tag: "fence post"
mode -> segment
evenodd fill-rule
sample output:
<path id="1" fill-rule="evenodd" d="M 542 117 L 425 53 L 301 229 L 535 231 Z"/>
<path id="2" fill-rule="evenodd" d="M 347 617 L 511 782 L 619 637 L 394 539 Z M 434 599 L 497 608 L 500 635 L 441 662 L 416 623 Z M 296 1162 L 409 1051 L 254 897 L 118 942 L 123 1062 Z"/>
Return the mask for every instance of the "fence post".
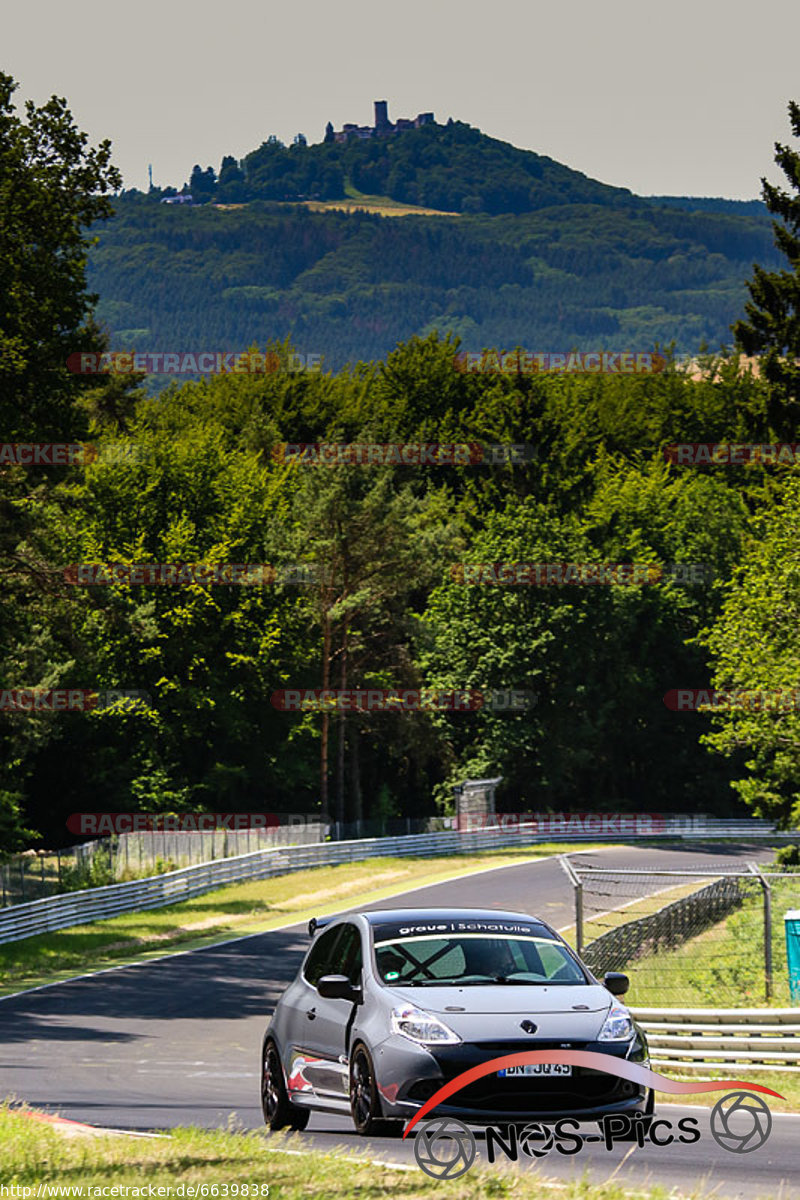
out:
<path id="1" fill-rule="evenodd" d="M 773 983 L 772 937 L 771 886 L 759 869 L 756 864 L 751 863 L 747 866 L 757 877 L 762 888 L 763 898 L 763 925 L 764 947 L 764 978 L 765 998 L 768 1003 L 772 997 Z"/>
<path id="2" fill-rule="evenodd" d="M 574 892 L 576 936 L 576 950 L 579 955 L 583 952 L 583 884 L 570 863 L 567 855 L 560 855 L 559 860 L 562 867 L 565 871 L 573 886 Z"/>

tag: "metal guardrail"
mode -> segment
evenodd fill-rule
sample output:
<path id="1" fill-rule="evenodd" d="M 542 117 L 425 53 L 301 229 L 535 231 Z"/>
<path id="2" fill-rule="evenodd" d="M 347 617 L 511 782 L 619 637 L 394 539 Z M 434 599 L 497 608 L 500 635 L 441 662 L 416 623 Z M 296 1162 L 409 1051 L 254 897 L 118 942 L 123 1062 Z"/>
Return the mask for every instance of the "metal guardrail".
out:
<path id="1" fill-rule="evenodd" d="M 124 913 L 167 906 L 225 885 L 246 880 L 265 878 L 311 867 L 359 861 L 383 855 L 421 857 L 455 854 L 553 841 L 554 833 L 540 833 L 533 824 L 506 831 L 457 831 L 324 843 L 263 850 L 184 868 L 158 876 L 50 897 L 0 910 L 0 944 L 105 919 Z M 729 821 L 711 822 L 704 818 L 701 832 L 692 817 L 670 819 L 660 837 L 695 836 L 725 838 L 745 836 L 776 836 L 772 830 L 763 828 L 767 822 Z M 626 841 L 637 835 L 586 833 L 569 837 L 570 842 Z M 638 835 L 638 839 L 652 840 L 653 833 Z"/>
<path id="2" fill-rule="evenodd" d="M 646 1032 L 649 1042 L 652 1067 L 666 1066 L 676 1070 L 707 1070 L 733 1067 L 752 1070 L 800 1072 L 800 1009 L 660 1009 L 632 1007 L 631 1011 Z"/>
<path id="3" fill-rule="evenodd" d="M 520 835 L 515 833 L 457 833 L 449 832 L 325 843 L 264 850 L 232 858 L 216 860 L 157 876 L 42 899 L 0 910 L 0 943 L 12 942 L 36 935 L 109 918 L 126 912 L 164 907 L 228 884 L 280 875 L 305 868 L 359 861 L 384 855 L 425 857 L 520 845 Z M 532 841 L 544 841 L 543 836 Z"/>

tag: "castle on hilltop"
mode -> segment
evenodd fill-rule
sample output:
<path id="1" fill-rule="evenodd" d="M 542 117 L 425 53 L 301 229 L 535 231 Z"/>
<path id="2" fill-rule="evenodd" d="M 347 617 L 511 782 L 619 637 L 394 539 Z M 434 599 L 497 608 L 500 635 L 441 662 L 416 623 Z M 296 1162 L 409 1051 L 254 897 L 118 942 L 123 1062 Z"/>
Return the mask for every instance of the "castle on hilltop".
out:
<path id="1" fill-rule="evenodd" d="M 414 119 L 399 118 L 395 123 L 388 120 L 388 103 L 384 100 L 374 101 L 375 122 L 373 126 L 361 126 L 351 123 L 344 124 L 341 131 L 334 131 L 332 123 L 328 121 L 324 141 L 328 143 L 335 142 L 339 143 L 346 142 L 352 138 L 361 139 L 391 135 L 430 124 L 435 124 L 434 114 L 430 112 L 421 113 Z"/>

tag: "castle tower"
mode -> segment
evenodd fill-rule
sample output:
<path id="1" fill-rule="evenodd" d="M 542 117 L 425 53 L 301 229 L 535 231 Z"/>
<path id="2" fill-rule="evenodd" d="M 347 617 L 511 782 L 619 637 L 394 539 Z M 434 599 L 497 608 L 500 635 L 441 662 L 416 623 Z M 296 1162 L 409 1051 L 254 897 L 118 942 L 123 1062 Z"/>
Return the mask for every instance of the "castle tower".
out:
<path id="1" fill-rule="evenodd" d="M 388 103 L 384 100 L 378 100 L 374 102 L 375 120 L 375 129 L 376 133 L 387 132 L 390 128 L 390 124 L 388 118 Z"/>

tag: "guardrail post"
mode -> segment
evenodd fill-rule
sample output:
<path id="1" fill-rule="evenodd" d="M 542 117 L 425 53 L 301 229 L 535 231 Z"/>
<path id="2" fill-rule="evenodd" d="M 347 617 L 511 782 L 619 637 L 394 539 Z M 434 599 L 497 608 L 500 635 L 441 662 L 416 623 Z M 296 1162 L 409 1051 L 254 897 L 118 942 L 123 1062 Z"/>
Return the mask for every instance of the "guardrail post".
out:
<path id="1" fill-rule="evenodd" d="M 754 863 L 747 864 L 750 870 L 757 877 L 762 888 L 763 900 L 764 971 L 764 980 L 765 998 L 768 1002 L 772 998 L 773 984 L 771 889 L 769 882 Z"/>

